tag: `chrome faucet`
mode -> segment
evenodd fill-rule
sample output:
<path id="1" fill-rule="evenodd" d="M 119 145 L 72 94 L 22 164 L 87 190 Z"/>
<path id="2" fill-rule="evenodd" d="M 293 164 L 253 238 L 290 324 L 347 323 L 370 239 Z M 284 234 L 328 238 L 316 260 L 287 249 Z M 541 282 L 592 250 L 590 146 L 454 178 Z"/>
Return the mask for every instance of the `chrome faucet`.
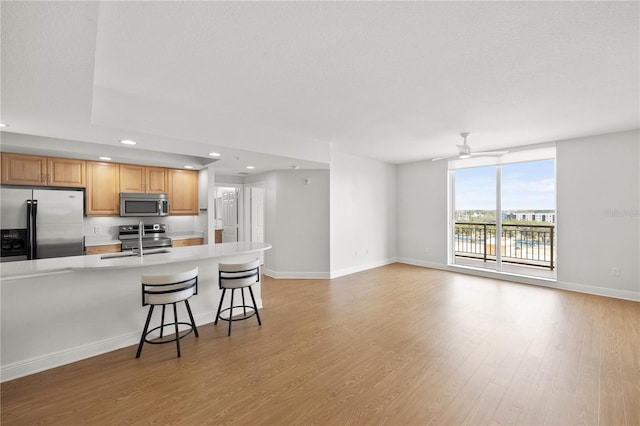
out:
<path id="1" fill-rule="evenodd" d="M 139 222 L 138 241 L 138 257 L 142 257 L 143 255 L 143 237 L 145 233 L 143 220 Z"/>

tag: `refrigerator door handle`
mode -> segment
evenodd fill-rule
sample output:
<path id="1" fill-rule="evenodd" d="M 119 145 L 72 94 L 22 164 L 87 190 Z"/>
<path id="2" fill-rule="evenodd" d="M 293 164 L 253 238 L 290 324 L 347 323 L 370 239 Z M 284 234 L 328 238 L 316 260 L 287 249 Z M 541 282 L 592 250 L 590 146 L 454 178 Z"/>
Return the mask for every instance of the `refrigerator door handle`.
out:
<path id="1" fill-rule="evenodd" d="M 33 259 L 38 259 L 37 248 L 37 214 L 38 200 L 32 200 L 32 215 L 31 215 L 33 223 L 32 226 L 32 233 L 33 237 L 32 242 L 32 248 L 33 246 L 32 253 Z"/>
<path id="2" fill-rule="evenodd" d="M 32 260 L 32 242 L 34 241 L 32 233 L 32 200 L 26 200 L 26 227 L 27 239 L 26 243 L 27 245 L 26 249 L 27 255 L 27 260 Z"/>

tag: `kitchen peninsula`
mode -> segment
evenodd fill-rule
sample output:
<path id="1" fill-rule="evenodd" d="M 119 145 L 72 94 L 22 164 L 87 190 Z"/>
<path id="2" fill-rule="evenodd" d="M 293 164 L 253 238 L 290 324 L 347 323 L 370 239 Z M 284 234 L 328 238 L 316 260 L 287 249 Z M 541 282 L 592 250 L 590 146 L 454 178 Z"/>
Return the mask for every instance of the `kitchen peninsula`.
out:
<path id="1" fill-rule="evenodd" d="M 197 325 L 213 322 L 221 294 L 217 284 L 218 262 L 235 263 L 246 262 L 260 257 L 272 246 L 265 243 L 235 242 L 229 243 L 169 248 L 168 252 L 125 257 L 103 258 L 101 254 L 5 263 L 1 267 L 1 319 L 2 353 L 1 380 L 5 381 L 138 343 L 147 312 L 141 305 L 140 278 L 142 274 L 161 274 L 199 268 L 198 294 L 190 300 Z M 262 307 L 261 288 L 259 284 L 253 288 L 258 306 Z M 181 317 L 186 312 L 178 311 Z"/>

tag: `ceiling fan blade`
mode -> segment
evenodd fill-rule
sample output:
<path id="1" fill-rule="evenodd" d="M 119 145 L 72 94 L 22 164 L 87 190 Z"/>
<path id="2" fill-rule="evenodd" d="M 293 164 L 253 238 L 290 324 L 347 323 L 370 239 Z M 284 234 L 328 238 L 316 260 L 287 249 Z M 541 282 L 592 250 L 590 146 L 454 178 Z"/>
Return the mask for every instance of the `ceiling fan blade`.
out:
<path id="1" fill-rule="evenodd" d="M 433 158 L 432 161 L 438 161 L 451 159 L 456 158 L 458 158 L 458 156 L 449 156 L 447 157 L 443 157 Z"/>
<path id="2" fill-rule="evenodd" d="M 506 154 L 510 151 L 489 151 L 485 152 L 476 152 L 469 154 L 474 157 L 483 156 L 501 156 Z"/>

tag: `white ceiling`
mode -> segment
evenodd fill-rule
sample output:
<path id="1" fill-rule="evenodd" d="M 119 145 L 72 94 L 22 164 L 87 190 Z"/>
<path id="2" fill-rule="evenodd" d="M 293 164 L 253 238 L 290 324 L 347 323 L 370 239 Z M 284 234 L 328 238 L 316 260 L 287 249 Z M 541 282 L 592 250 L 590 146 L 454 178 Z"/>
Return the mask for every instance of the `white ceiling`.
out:
<path id="1" fill-rule="evenodd" d="M 469 144 L 478 151 L 640 128 L 640 2 L 144 2 L 2 2 L 1 120 L 12 132 L 116 146 L 123 137 L 139 141 L 135 148 L 204 158 L 212 150 L 224 154 L 216 165 L 222 173 L 236 173 L 251 161 L 258 172 L 297 164 L 302 168 L 327 167 L 331 148 L 396 164 L 455 154 L 460 132 L 470 131 Z"/>

